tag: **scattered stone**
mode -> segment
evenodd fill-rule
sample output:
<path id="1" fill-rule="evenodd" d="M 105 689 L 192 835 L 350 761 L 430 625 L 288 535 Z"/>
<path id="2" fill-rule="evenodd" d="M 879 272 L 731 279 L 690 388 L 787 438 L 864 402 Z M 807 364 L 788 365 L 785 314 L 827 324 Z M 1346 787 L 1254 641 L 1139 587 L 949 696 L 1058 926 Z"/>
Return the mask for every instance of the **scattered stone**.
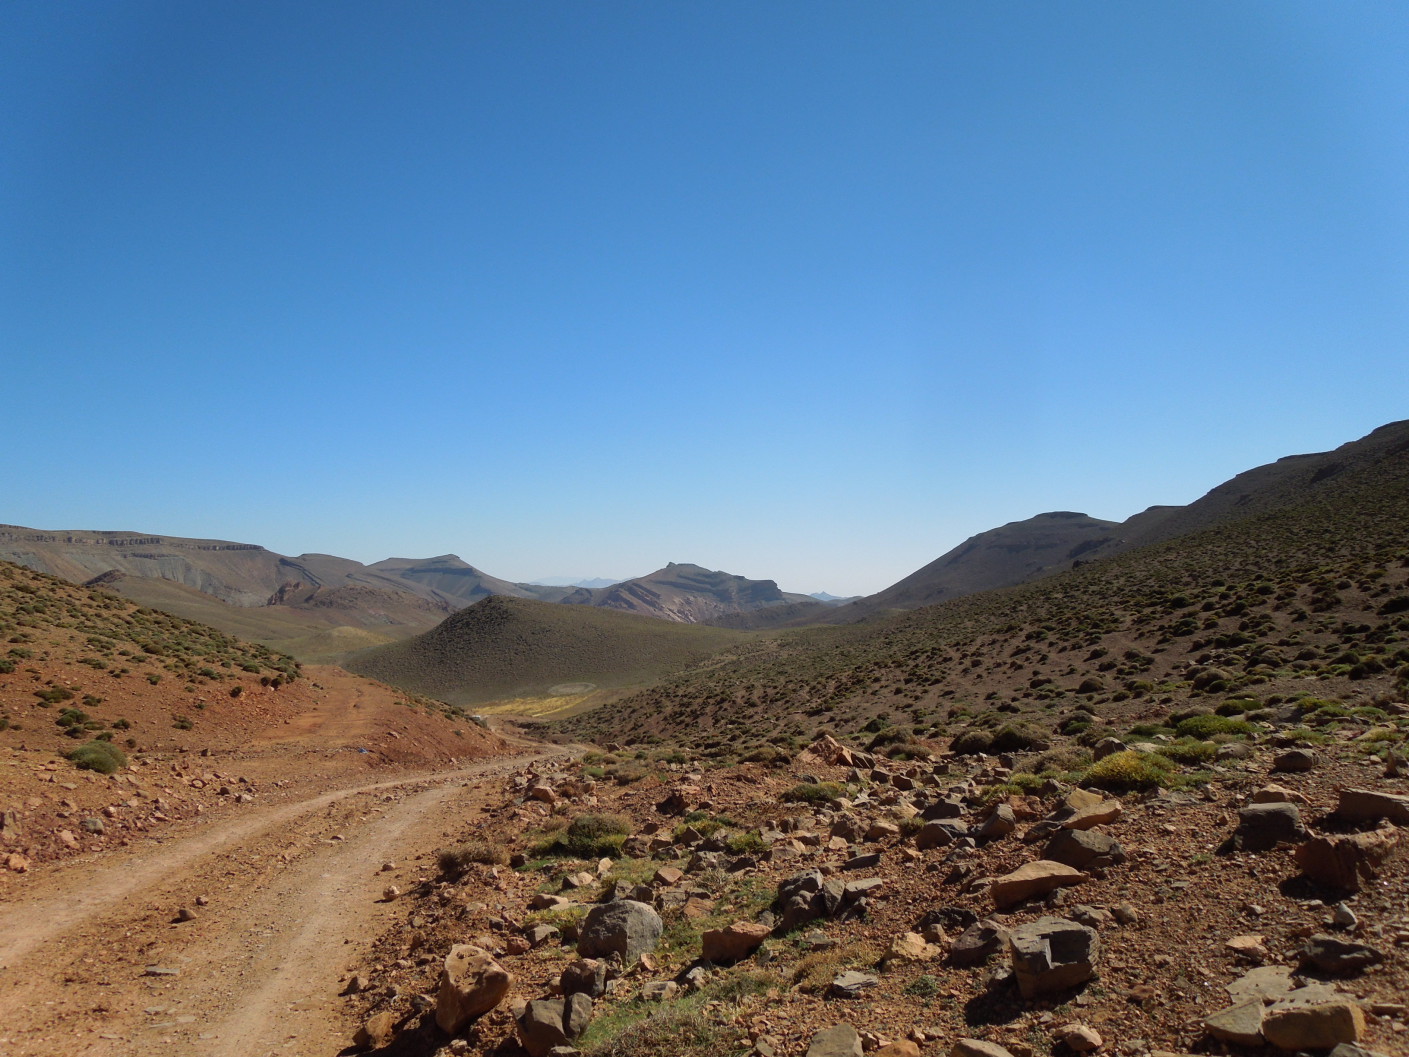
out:
<path id="1" fill-rule="evenodd" d="M 932 960 L 940 954 L 940 948 L 926 941 L 925 937 L 913 932 L 907 932 L 893 939 L 888 949 L 881 960 L 883 967 L 899 964 L 908 964 Z"/>
<path id="2" fill-rule="evenodd" d="M 187 923 L 195 921 L 197 916 L 194 910 L 189 907 L 181 907 L 176 914 L 176 920 L 181 923 Z"/>
<path id="3" fill-rule="evenodd" d="M 1338 928 L 1354 932 L 1359 923 L 1358 917 L 1344 901 L 1338 903 L 1333 907 L 1332 918 L 1332 925 Z"/>
<path id="4" fill-rule="evenodd" d="M 927 822 L 915 835 L 915 847 L 919 850 L 923 850 L 945 846 L 967 834 L 967 827 L 961 823 L 942 820 L 933 820 Z"/>
<path id="5" fill-rule="evenodd" d="M 819 1030 L 813 1037 L 806 1052 L 806 1057 L 863 1057 L 863 1049 L 860 1036 L 856 1029 L 847 1023 Z"/>
<path id="6" fill-rule="evenodd" d="M 544 923 L 540 923 L 525 929 L 524 936 L 532 948 L 536 948 L 554 940 L 562 938 L 560 930 L 554 926 Z"/>
<path id="7" fill-rule="evenodd" d="M 1103 1046 L 1104 1041 L 1099 1033 L 1094 1029 L 1087 1025 L 1079 1023 L 1070 1023 L 1057 1028 L 1055 1034 L 1056 1038 L 1074 1052 L 1079 1053 L 1090 1053 L 1098 1050 Z"/>
<path id="8" fill-rule="evenodd" d="M 1270 955 L 1265 945 L 1264 938 L 1260 935 L 1241 935 L 1232 938 L 1226 942 L 1225 947 L 1241 960 L 1259 965 L 1269 960 Z"/>
<path id="9" fill-rule="evenodd" d="M 1339 802 L 1334 812 L 1337 818 L 1350 822 L 1388 820 L 1400 826 L 1409 826 L 1409 796 L 1362 789 L 1342 789 L 1339 796 Z"/>
<path id="10" fill-rule="evenodd" d="M 949 959 L 952 965 L 961 968 L 981 965 L 994 955 L 1008 948 L 1008 931 L 990 920 L 984 920 L 968 927 L 950 946 Z"/>
<path id="11" fill-rule="evenodd" d="M 1299 792 L 1276 784 L 1266 786 L 1254 792 L 1251 798 L 1251 803 L 1292 803 L 1304 807 L 1310 807 L 1310 800 Z"/>
<path id="12" fill-rule="evenodd" d="M 1294 773 L 1303 773 L 1312 771 L 1319 763 L 1320 757 L 1314 750 L 1306 748 L 1297 748 L 1276 756 L 1272 768 L 1273 772 Z"/>
<path id="13" fill-rule="evenodd" d="M 998 909 L 1005 910 L 1036 896 L 1044 895 L 1060 887 L 1083 883 L 1089 879 L 1087 874 L 1065 864 L 1050 860 L 1038 860 L 1027 864 L 993 881 L 989 892 Z"/>
<path id="14" fill-rule="evenodd" d="M 635 963 L 642 955 L 654 950 L 660 940 L 663 928 L 661 918 L 651 906 L 635 900 L 624 899 L 594 906 L 582 923 L 578 944 L 578 954 L 584 957 L 592 957 L 619 954 L 627 966 Z"/>
<path id="15" fill-rule="evenodd" d="M 1381 963 L 1384 959 L 1383 953 L 1372 947 L 1327 935 L 1313 935 L 1307 941 L 1302 950 L 1303 959 L 1325 972 L 1336 974 L 1359 972 L 1372 965 Z"/>
<path id="16" fill-rule="evenodd" d="M 1261 1028 L 1264 1008 L 1261 998 L 1239 1003 L 1214 1013 L 1204 1020 L 1204 1025 L 1209 1034 L 1218 1039 L 1246 1046 L 1257 1046 L 1262 1044 Z"/>
<path id="17" fill-rule="evenodd" d="M 1262 1034 L 1270 1044 L 1286 1050 L 1329 1049 L 1339 1044 L 1357 1042 L 1365 1030 L 1364 1016 L 1358 1004 L 1347 998 L 1336 999 L 1310 1004 L 1294 1003 L 1289 999 L 1273 1004 L 1263 1013 Z"/>
<path id="18" fill-rule="evenodd" d="M 949 1057 L 1015 1057 L 1012 1052 L 999 1044 L 977 1039 L 961 1038 L 954 1043 L 949 1052 Z"/>
<path id="19" fill-rule="evenodd" d="M 1226 986 L 1233 1005 L 1255 1000 L 1260 1005 L 1272 1000 L 1280 998 L 1291 992 L 1295 986 L 1291 978 L 1291 969 L 1284 966 L 1267 966 L 1253 969 Z"/>
<path id="20" fill-rule="evenodd" d="M 646 1001 L 664 1002 L 674 997 L 680 991 L 680 985 L 671 979 L 666 981 L 649 981 L 641 988 L 641 997 Z"/>
<path id="21" fill-rule="evenodd" d="M 559 978 L 559 987 L 565 997 L 577 993 L 583 993 L 594 999 L 602 996 L 606 991 L 608 972 L 607 962 L 597 959 L 579 959 L 566 966 Z"/>
<path id="22" fill-rule="evenodd" d="M 719 964 L 731 964 L 746 958 L 759 948 L 771 933 L 771 929 L 766 925 L 741 921 L 737 921 L 723 929 L 706 931 L 702 938 L 702 956 L 707 961 Z"/>
<path id="23" fill-rule="evenodd" d="M 840 999 L 858 999 L 868 990 L 880 984 L 879 978 L 873 975 L 853 970 L 849 970 L 840 974 L 833 979 L 828 991 L 828 996 Z"/>
<path id="24" fill-rule="evenodd" d="M 1053 834 L 1042 852 L 1043 859 L 1060 863 L 1077 869 L 1109 867 L 1125 861 L 1125 855 L 1118 842 L 1107 834 L 1096 829 L 1078 830 L 1062 829 Z"/>
<path id="25" fill-rule="evenodd" d="M 921 1057 L 921 1051 L 917 1044 L 909 1040 L 899 1040 L 882 1045 L 874 1051 L 872 1057 Z"/>
<path id="26" fill-rule="evenodd" d="M 1008 939 L 1013 971 L 1023 998 L 1028 999 L 1077 986 L 1093 978 L 1100 947 L 1099 935 L 1094 929 L 1057 917 L 1041 917 L 1035 921 L 1018 927 L 1011 932 Z"/>
<path id="27" fill-rule="evenodd" d="M 397 886 L 392 885 L 385 887 L 382 893 L 382 900 L 388 902 L 393 901 L 400 897 L 403 891 Z"/>
<path id="28" fill-rule="evenodd" d="M 1093 747 L 1093 759 L 1098 761 L 1110 755 L 1123 751 L 1127 748 L 1127 744 L 1115 737 L 1103 737 Z"/>
<path id="29" fill-rule="evenodd" d="M 668 887 L 679 884 L 684 875 L 680 869 L 667 866 L 657 870 L 653 876 L 653 884 Z"/>
<path id="30" fill-rule="evenodd" d="M 517 1017 L 517 1030 L 521 1044 L 531 1057 L 546 1057 L 555 1047 L 568 1046 L 585 1030 L 592 1016 L 592 1000 L 583 993 L 576 993 L 565 999 L 540 999 L 527 1002 Z"/>
<path id="31" fill-rule="evenodd" d="M 1016 829 L 1017 823 L 1015 814 L 1012 807 L 1006 803 L 999 803 L 988 817 L 978 828 L 975 835 L 983 839 L 996 839 L 1009 835 Z"/>
<path id="32" fill-rule="evenodd" d="M 1082 904 L 1074 907 L 1071 913 L 1072 919 L 1083 925 L 1099 930 L 1105 928 L 1113 927 L 1116 923 L 1115 915 L 1106 909 Z"/>
<path id="33" fill-rule="evenodd" d="M 395 1037 L 396 1019 L 392 1011 L 384 1010 L 368 1018 L 354 1035 L 354 1042 L 358 1047 L 380 1049 L 389 1045 Z"/>
<path id="34" fill-rule="evenodd" d="M 440 978 L 436 1004 L 436 1022 L 449 1035 L 457 1035 L 475 1018 L 481 1016 L 499 1004 L 507 993 L 514 979 L 486 950 L 467 944 L 454 945 L 446 957 Z"/>
<path id="35" fill-rule="evenodd" d="M 1299 843 L 1308 839 L 1310 835 L 1302 822 L 1297 806 L 1289 803 L 1263 803 L 1250 805 L 1239 810 L 1239 825 L 1233 837 L 1234 846 L 1243 851 L 1255 852 L 1270 850 L 1280 843 Z"/>

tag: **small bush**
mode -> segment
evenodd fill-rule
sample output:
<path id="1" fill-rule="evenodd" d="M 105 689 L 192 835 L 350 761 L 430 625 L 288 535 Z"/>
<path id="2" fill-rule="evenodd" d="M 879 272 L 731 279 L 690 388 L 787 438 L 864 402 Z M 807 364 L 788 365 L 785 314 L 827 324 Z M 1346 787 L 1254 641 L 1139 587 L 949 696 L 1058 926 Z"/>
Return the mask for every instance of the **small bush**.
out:
<path id="1" fill-rule="evenodd" d="M 989 753 L 993 742 L 993 736 L 983 730 L 967 730 L 954 739 L 950 747 L 953 752 L 960 755 L 975 755 Z"/>
<path id="2" fill-rule="evenodd" d="M 127 756 L 111 742 L 98 740 L 94 740 L 79 746 L 66 755 L 80 769 L 93 770 L 110 776 L 128 764 Z"/>
<path id="3" fill-rule="evenodd" d="M 994 735 L 988 751 L 993 753 L 1027 751 L 1040 751 L 1048 749 L 1051 744 L 1050 735 L 1030 723 L 1011 723 L 1000 728 Z"/>
<path id="4" fill-rule="evenodd" d="M 1205 762 L 1213 758 L 1217 751 L 1217 746 L 1210 742 L 1191 739 L 1183 739 L 1173 744 L 1162 746 L 1156 750 L 1161 756 L 1181 764 L 1190 765 Z"/>
<path id="5" fill-rule="evenodd" d="M 937 996 L 940 990 L 940 984 L 936 977 L 926 974 L 917 978 L 905 986 L 904 993 L 915 997 L 930 998 Z"/>
<path id="6" fill-rule="evenodd" d="M 483 840 L 473 840 L 437 852 L 437 864 L 443 875 L 449 879 L 456 880 L 466 872 L 471 864 L 477 863 L 489 865 L 507 865 L 510 857 L 506 848 L 499 844 Z"/>
<path id="7" fill-rule="evenodd" d="M 788 802 L 816 804 L 843 797 L 848 793 L 845 787 L 835 782 L 823 782 L 819 783 L 799 783 L 783 793 L 781 799 Z"/>
<path id="8" fill-rule="evenodd" d="M 1163 756 L 1130 750 L 1125 750 L 1106 757 L 1093 764 L 1080 784 L 1115 792 L 1126 792 L 1156 788 L 1167 783 L 1174 764 Z"/>
<path id="9" fill-rule="evenodd" d="M 750 854 L 760 854 L 767 848 L 762 836 L 757 832 L 749 831 L 730 835 L 726 840 L 726 844 L 730 852 L 737 855 Z"/>
<path id="10" fill-rule="evenodd" d="M 1175 725 L 1175 731 L 1178 736 L 1186 738 L 1205 739 L 1222 734 L 1245 736 L 1254 733 L 1254 727 L 1245 719 L 1207 714 L 1201 714 L 1182 719 Z"/>
<path id="11" fill-rule="evenodd" d="M 534 850 L 537 854 L 573 857 L 583 859 L 616 858 L 620 856 L 623 843 L 632 830 L 632 823 L 625 816 L 614 814 L 587 814 L 576 817 L 557 837 L 539 844 Z"/>

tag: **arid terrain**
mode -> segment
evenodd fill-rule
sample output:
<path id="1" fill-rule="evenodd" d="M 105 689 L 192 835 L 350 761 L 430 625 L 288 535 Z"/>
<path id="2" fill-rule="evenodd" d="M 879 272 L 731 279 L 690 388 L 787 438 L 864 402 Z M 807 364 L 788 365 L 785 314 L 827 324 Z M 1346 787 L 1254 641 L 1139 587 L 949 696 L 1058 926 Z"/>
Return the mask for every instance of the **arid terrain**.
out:
<path id="1" fill-rule="evenodd" d="M 1409 1055 L 1409 536 L 1409 426 L 1398 422 L 1338 450 L 1249 470 L 1187 508 L 1156 508 L 1120 524 L 1058 513 L 984 534 L 872 599 L 828 610 L 840 622 L 767 630 L 756 613 L 805 616 L 811 607 L 723 574 L 676 566 L 670 578 L 769 602 L 722 628 L 619 612 L 606 600 L 481 597 L 419 635 L 351 657 L 359 676 L 133 603 L 108 576 L 87 587 L 6 563 L 0 572 L 0 1041 L 14 1054 L 298 1054 L 827 1057 L 1314 1054 Z M 376 573 L 420 576 L 421 601 L 467 573 L 436 559 Z M 278 605 L 317 599 L 289 588 Z M 330 590 L 381 590 L 358 580 Z"/>

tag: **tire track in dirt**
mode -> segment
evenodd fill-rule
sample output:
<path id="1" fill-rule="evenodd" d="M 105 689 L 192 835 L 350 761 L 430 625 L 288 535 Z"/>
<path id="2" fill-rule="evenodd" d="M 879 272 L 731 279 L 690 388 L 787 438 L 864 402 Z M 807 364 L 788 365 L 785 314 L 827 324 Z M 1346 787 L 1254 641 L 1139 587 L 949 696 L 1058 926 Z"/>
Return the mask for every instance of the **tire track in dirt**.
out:
<path id="1" fill-rule="evenodd" d="M 96 861 L 70 861 L 34 879 L 44 890 L 0 909 L 0 1048 L 19 1054 L 135 1054 L 160 1043 L 164 1052 L 245 1057 L 255 1053 L 327 1054 L 342 1027 L 335 983 L 352 951 L 375 936 L 390 907 L 374 901 L 386 879 L 375 876 L 384 858 L 424 853 L 446 825 L 461 822 L 483 794 L 474 780 L 560 755 L 562 750 L 489 760 L 451 771 L 422 773 L 344 788 L 263 810 L 240 820 L 212 820 L 187 838 L 113 852 Z M 169 919 L 152 909 L 184 893 L 203 891 L 216 875 L 236 876 L 236 894 L 184 932 L 173 934 Z M 332 824 L 319 811 L 352 810 L 354 798 L 419 786 L 429 785 L 388 805 L 370 802 L 365 816 L 349 821 L 341 840 L 329 840 L 318 831 Z M 140 977 L 149 951 L 169 945 L 181 946 L 181 975 L 154 981 Z M 182 1015 L 158 1037 L 141 1007 L 180 1009 Z M 308 845 L 308 852 L 274 870 L 275 847 L 292 842 Z"/>

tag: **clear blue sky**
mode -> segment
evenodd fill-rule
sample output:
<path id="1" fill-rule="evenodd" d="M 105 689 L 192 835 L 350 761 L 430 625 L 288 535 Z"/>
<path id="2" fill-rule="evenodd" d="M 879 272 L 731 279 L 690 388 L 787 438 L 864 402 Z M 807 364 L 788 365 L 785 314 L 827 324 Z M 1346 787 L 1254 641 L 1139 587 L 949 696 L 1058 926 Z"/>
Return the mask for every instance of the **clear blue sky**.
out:
<path id="1" fill-rule="evenodd" d="M 454 552 L 499 577 L 637 575 L 676 560 L 778 581 L 788 590 L 868 593 L 895 581 L 975 532 L 1055 508 L 1120 519 L 1156 502 L 1189 502 L 1231 474 L 1289 453 L 1329 449 L 1409 412 L 1409 6 L 1395 4 L 787 2 L 72 2 L 9 0 L 0 9 L 0 520 L 47 528 L 112 528 L 257 542 L 284 553 L 323 551 L 364 560 Z"/>

